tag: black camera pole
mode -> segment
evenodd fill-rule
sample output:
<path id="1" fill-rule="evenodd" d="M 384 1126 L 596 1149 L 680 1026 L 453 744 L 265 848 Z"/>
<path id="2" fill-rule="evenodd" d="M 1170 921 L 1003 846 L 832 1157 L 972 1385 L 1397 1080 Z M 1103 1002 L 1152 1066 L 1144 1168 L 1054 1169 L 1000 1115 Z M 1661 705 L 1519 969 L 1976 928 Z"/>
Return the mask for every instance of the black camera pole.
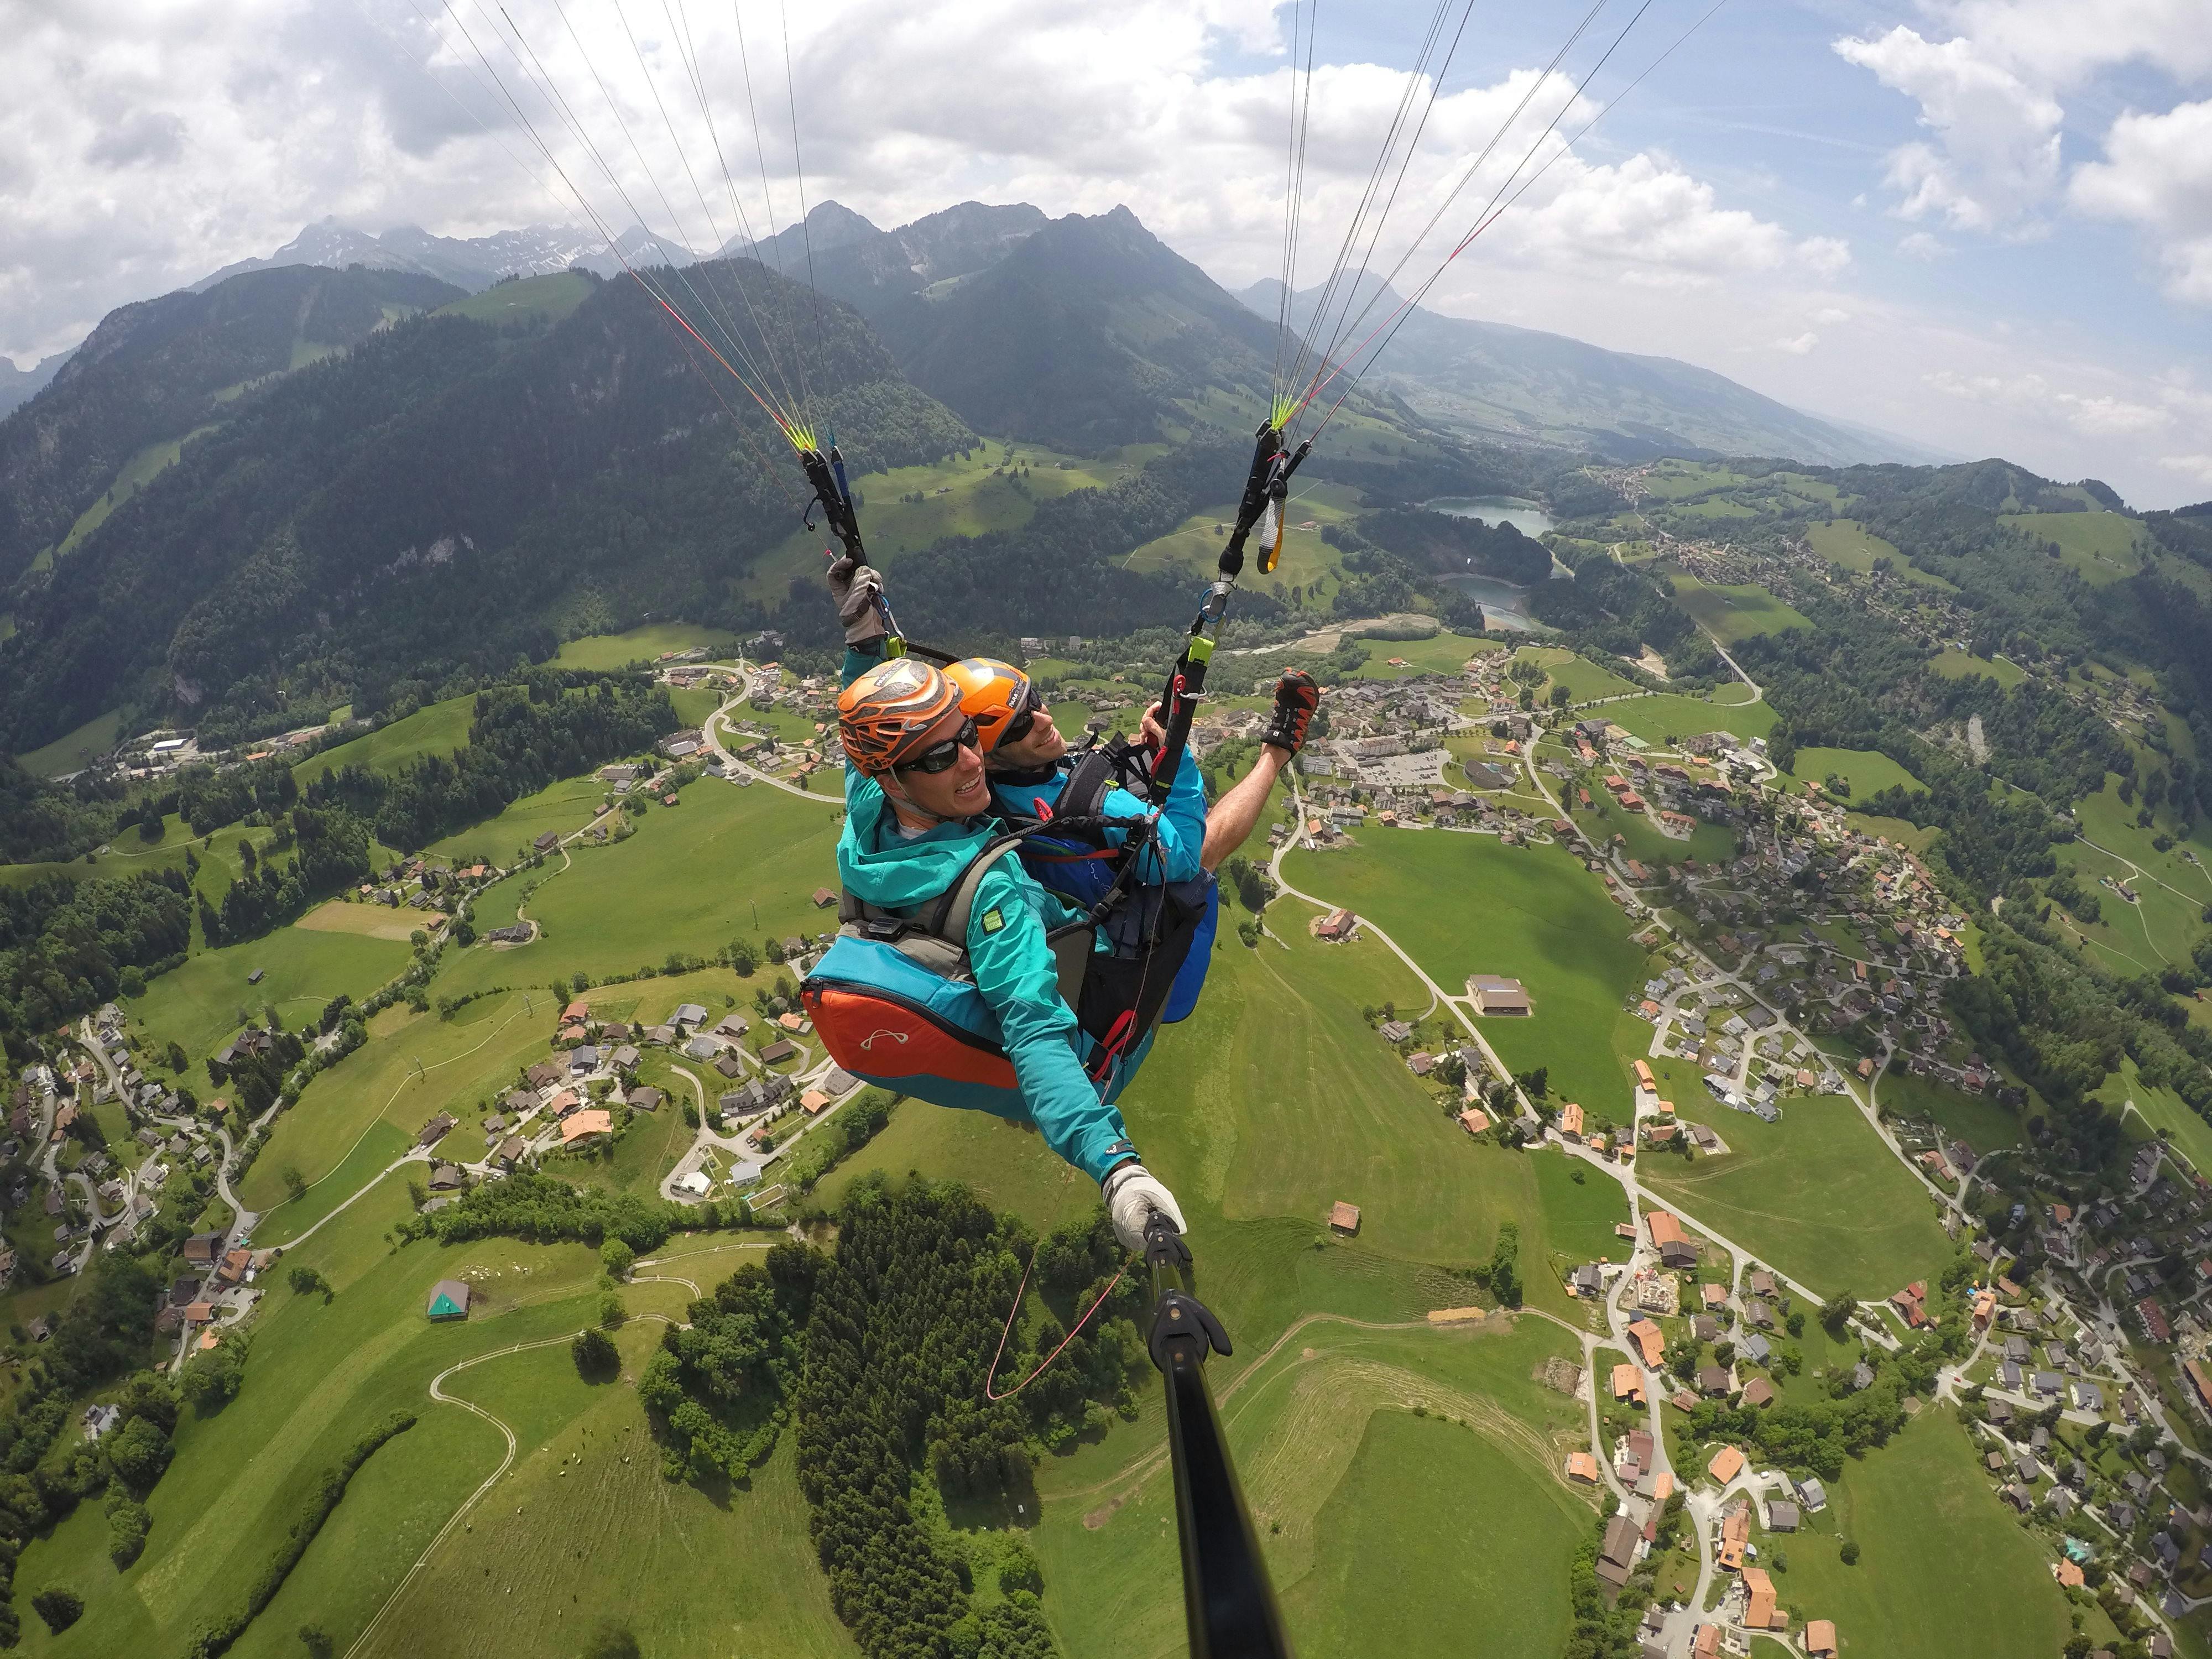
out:
<path id="1" fill-rule="evenodd" d="M 1203 1367 L 1210 1352 L 1231 1353 L 1230 1340 L 1216 1316 L 1188 1291 L 1189 1251 L 1171 1222 L 1156 1212 L 1147 1227 L 1146 1255 L 1156 1304 L 1148 1347 L 1164 1376 L 1191 1659 L 1291 1659 L 1291 1651 Z"/>

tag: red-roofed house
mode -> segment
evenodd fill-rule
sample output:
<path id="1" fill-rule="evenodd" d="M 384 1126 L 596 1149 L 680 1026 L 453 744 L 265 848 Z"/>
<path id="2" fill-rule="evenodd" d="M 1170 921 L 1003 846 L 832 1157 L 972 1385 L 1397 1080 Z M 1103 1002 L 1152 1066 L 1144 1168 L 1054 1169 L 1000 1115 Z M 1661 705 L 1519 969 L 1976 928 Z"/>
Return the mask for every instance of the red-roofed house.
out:
<path id="1" fill-rule="evenodd" d="M 1659 1327 L 1650 1320 L 1640 1318 L 1626 1327 L 1626 1335 L 1638 1346 L 1644 1364 L 1647 1368 L 1656 1370 L 1662 1363 L 1664 1346 L 1663 1336 Z"/>

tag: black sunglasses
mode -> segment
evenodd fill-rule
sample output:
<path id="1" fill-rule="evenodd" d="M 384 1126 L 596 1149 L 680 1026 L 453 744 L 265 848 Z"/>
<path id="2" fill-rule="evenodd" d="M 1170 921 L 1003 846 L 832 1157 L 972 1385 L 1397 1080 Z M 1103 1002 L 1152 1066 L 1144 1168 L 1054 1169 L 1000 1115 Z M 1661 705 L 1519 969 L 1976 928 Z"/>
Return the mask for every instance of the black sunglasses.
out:
<path id="1" fill-rule="evenodd" d="M 1000 740 L 1000 744 L 1017 744 L 1025 739 L 1032 730 L 1037 715 L 1045 712 L 1045 705 L 1032 685 L 1024 690 L 1023 706 L 1006 726 Z"/>
<path id="2" fill-rule="evenodd" d="M 893 769 L 896 771 L 916 771 L 933 775 L 940 773 L 957 764 L 960 749 L 979 749 L 980 742 L 976 724 L 972 718 L 963 718 L 963 724 L 955 736 L 923 750 L 911 760 L 897 763 Z"/>

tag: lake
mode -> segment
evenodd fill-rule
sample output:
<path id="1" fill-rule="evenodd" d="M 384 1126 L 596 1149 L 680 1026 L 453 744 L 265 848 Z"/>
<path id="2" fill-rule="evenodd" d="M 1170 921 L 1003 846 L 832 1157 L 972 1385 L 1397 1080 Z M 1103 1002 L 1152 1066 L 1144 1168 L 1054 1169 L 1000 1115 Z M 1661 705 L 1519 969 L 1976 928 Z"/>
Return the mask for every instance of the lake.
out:
<path id="1" fill-rule="evenodd" d="M 1422 504 L 1426 509 L 1492 525 L 1510 524 L 1528 538 L 1538 538 L 1553 528 L 1555 521 L 1536 504 L 1517 497 L 1492 496 L 1438 498 Z M 1472 574 L 1453 574 L 1443 578 L 1464 591 L 1483 605 L 1488 625 L 1516 631 L 1534 631 L 1540 626 L 1527 613 L 1525 588 L 1491 577 Z"/>
<path id="2" fill-rule="evenodd" d="M 1452 516 L 1474 519 L 1489 525 L 1510 524 L 1531 538 L 1540 538 L 1555 527 L 1555 521 L 1537 504 L 1518 498 L 1502 496 L 1442 497 L 1423 503 L 1426 509 Z"/>

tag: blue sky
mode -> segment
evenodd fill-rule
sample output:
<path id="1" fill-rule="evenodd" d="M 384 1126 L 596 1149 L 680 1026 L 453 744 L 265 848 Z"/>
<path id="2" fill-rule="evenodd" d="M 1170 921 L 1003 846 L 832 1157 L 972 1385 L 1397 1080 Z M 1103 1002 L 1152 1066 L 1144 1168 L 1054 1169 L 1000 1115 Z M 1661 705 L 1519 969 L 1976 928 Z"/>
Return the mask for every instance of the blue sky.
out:
<path id="1" fill-rule="evenodd" d="M 1731 1 L 1617 107 L 1617 91 L 1705 10 L 1711 0 L 1656 0 L 1562 130 L 1604 118 L 1437 287 L 1437 307 L 1690 360 L 1812 412 L 1884 428 L 1961 455 L 2002 454 L 2054 477 L 2101 476 L 2145 507 L 2212 497 L 2212 33 L 2201 0 L 1931 0 L 1917 4 Z M 276 246 L 326 214 L 372 231 L 404 222 L 465 235 L 574 214 L 515 163 L 528 146 L 435 8 L 396 0 L 95 0 L 63 9 L 0 0 L 11 51 L 0 64 L 0 349 L 23 362 L 74 342 L 106 310 Z M 1114 8 L 1040 9 L 1030 0 L 817 0 L 788 17 L 810 187 L 890 225 L 968 198 L 1091 213 L 1122 204 L 1231 287 L 1275 271 L 1289 33 L 1312 10 L 1257 0 L 1127 0 Z M 1476 9 L 1384 244 L 1387 258 L 1532 84 L 1532 108 L 1480 183 L 1502 176 L 1573 84 L 1534 81 L 1589 0 Z M 1331 245 L 1398 95 L 1431 0 L 1325 0 L 1320 9 L 1306 247 Z M 654 137 L 650 78 L 677 79 L 667 40 L 682 0 L 572 3 L 573 42 L 550 0 L 510 0 L 509 10 L 592 123 L 593 68 L 644 134 L 634 173 L 672 178 L 697 137 Z M 741 84 L 726 7 L 687 14 L 720 123 L 738 132 Z M 785 140 L 770 135 L 766 193 L 787 218 L 797 200 Z M 1576 76 L 1632 11 L 1635 0 L 1609 0 L 1566 74 Z M 779 7 L 738 0 L 757 52 L 775 40 Z M 677 238 L 709 246 L 710 227 L 675 224 Z"/>

